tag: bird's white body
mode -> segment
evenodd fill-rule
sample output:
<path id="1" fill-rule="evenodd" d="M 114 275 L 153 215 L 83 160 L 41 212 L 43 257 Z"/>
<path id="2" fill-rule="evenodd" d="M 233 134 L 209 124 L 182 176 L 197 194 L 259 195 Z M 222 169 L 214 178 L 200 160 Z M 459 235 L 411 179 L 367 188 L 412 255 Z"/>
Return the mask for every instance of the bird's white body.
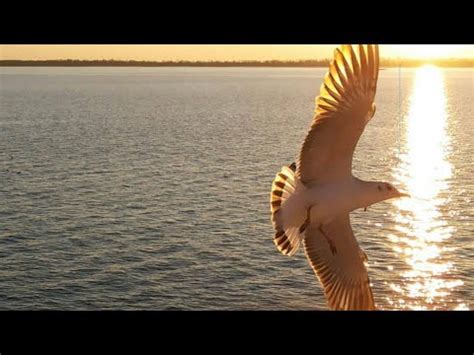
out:
<path id="1" fill-rule="evenodd" d="M 366 182 L 354 177 L 335 182 L 316 184 L 310 187 L 306 187 L 305 202 L 310 209 L 310 218 L 312 222 L 323 224 L 329 223 L 336 217 L 342 214 L 348 213 L 360 208 L 366 208 L 372 204 L 398 196 L 398 192 L 389 184 L 381 182 Z"/>
<path id="2" fill-rule="evenodd" d="M 391 185 L 381 182 L 366 182 L 352 176 L 349 178 L 331 182 L 311 184 L 310 186 L 305 185 L 295 176 L 295 187 L 294 191 L 285 202 L 286 209 L 283 213 L 286 226 L 299 227 L 309 218 L 309 222 L 319 226 L 331 223 L 338 216 L 349 213 L 360 208 L 366 208 L 371 205 L 378 202 L 395 197 L 397 192 Z"/>
<path id="3" fill-rule="evenodd" d="M 349 179 L 336 182 L 317 184 L 306 189 L 305 200 L 307 205 L 310 209 L 310 220 L 317 224 L 326 224 L 330 222 L 337 216 L 343 213 L 348 213 L 363 206 L 360 205 L 366 192 L 363 188 L 364 185 L 360 184 L 358 180 L 354 178 Z"/>

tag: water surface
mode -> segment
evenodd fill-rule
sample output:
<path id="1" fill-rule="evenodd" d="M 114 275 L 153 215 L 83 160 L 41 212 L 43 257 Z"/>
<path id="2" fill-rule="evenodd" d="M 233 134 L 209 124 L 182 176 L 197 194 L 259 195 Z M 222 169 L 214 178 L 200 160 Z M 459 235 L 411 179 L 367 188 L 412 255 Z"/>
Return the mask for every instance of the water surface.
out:
<path id="1" fill-rule="evenodd" d="M 302 252 L 291 258 L 279 254 L 272 242 L 273 231 L 270 223 L 269 196 L 272 179 L 280 167 L 295 160 L 312 118 L 315 97 L 326 69 L 257 68 L 0 68 L 0 309 L 253 309 L 325 309 L 324 295 Z M 474 172 L 473 69 L 435 69 L 429 74 L 411 69 L 381 71 L 376 99 L 377 111 L 358 144 L 353 171 L 359 178 L 391 181 L 408 189 L 413 197 L 410 203 L 386 202 L 352 214 L 351 219 L 356 236 L 369 257 L 369 272 L 377 305 L 384 309 L 465 309 L 474 307 L 474 222 Z"/>

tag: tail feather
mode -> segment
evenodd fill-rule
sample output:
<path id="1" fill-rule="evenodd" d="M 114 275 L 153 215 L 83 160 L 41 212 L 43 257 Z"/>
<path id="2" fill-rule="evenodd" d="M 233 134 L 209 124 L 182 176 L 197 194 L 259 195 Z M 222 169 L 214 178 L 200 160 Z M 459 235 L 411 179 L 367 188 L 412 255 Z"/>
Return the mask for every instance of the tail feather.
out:
<path id="1" fill-rule="evenodd" d="M 276 176 L 273 182 L 271 197 L 271 204 L 272 220 L 275 231 L 274 242 L 280 252 L 286 255 L 292 255 L 296 252 L 304 237 L 304 231 L 306 227 L 307 214 L 301 192 L 304 188 L 295 175 L 296 169 L 295 162 L 288 167 L 283 167 Z"/>

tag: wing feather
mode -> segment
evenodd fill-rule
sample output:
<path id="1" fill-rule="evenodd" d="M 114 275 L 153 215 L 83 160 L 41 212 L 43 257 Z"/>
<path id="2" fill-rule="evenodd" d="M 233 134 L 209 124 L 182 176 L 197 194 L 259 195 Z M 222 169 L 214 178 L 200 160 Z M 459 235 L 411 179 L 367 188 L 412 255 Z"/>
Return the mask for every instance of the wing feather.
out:
<path id="1" fill-rule="evenodd" d="M 318 227 L 312 224 L 306 229 L 304 243 L 306 255 L 317 277 L 323 286 L 328 305 L 331 309 L 342 310 L 375 310 L 375 305 L 366 268 L 360 252 L 360 248 L 353 234 L 348 214 L 339 216 L 330 223 L 324 226 L 323 230 L 330 239 L 336 249 L 335 253 L 333 254 L 325 237 L 320 232 Z"/>
<path id="2" fill-rule="evenodd" d="M 352 176 L 352 156 L 356 145 L 372 113 L 379 68 L 378 47 L 369 45 L 365 46 L 359 45 L 356 49 L 349 45 L 344 45 L 334 51 L 334 58 L 321 86 L 320 94 L 316 99 L 315 115 L 309 132 L 303 144 L 297 166 L 297 176 L 306 184 L 331 181 Z"/>

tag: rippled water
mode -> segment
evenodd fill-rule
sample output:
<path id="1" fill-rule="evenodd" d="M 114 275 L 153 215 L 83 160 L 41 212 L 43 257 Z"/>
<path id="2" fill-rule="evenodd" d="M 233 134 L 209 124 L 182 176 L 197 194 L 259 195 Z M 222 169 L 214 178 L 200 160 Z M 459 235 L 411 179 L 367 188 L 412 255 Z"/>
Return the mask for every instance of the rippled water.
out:
<path id="1" fill-rule="evenodd" d="M 281 166 L 293 162 L 312 118 L 314 98 L 326 70 L 321 69 L 101 68 L 0 68 L 0 309 L 325 309 L 323 292 L 301 252 L 291 259 L 278 253 L 273 244 L 269 212 L 269 193 L 273 177 Z M 377 305 L 384 309 L 474 309 L 474 207 L 474 170 L 473 69 L 432 70 L 431 74 L 411 69 L 381 71 L 377 96 L 377 112 L 357 147 L 354 170 L 359 178 L 392 181 L 412 193 L 411 203 L 385 202 L 351 214 L 355 234 L 369 257 L 369 271 Z"/>

